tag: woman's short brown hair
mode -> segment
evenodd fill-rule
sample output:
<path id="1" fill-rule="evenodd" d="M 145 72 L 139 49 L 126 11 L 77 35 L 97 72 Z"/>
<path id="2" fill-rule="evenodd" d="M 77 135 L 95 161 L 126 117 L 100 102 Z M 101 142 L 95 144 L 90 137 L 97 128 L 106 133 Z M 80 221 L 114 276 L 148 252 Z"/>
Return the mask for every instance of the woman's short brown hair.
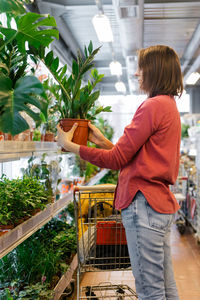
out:
<path id="1" fill-rule="evenodd" d="M 157 45 L 155 46 L 151 46 L 145 49 L 139 50 L 138 61 L 138 66 L 142 73 L 143 82 L 142 83 L 142 89 L 147 92 L 149 97 L 153 97 L 160 94 L 177 96 L 178 94 L 180 98 L 183 91 L 183 84 L 180 63 L 177 53 L 171 48 L 167 46 L 161 45 Z"/>

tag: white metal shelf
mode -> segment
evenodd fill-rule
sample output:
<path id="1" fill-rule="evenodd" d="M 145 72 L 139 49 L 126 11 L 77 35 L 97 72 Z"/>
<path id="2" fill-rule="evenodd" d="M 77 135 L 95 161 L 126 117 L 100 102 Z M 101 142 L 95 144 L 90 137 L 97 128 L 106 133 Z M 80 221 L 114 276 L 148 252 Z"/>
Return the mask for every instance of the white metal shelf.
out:
<path id="1" fill-rule="evenodd" d="M 60 151 L 61 148 L 58 146 L 56 142 L 48 142 L 28 141 L 1 141 L 0 144 L 0 162 L 4 162 L 14 160 L 20 159 L 21 157 L 25 157 L 30 156 L 34 154 L 35 156 L 40 155 L 45 152 L 51 153 L 50 152 L 54 153 Z"/>

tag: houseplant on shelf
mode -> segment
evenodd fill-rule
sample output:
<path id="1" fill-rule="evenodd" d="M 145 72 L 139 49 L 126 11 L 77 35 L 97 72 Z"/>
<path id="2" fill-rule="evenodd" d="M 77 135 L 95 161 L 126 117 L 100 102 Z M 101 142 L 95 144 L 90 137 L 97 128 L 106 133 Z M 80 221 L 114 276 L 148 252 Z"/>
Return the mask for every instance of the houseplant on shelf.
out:
<path id="1" fill-rule="evenodd" d="M 74 135 L 73 142 L 86 145 L 88 136 L 88 120 L 94 120 L 96 116 L 101 112 L 110 112 L 110 106 L 104 107 L 96 105 L 96 100 L 99 98 L 100 92 L 99 90 L 94 91 L 96 86 L 102 79 L 104 75 L 98 73 L 98 72 L 94 67 L 93 61 L 100 48 L 93 50 L 93 45 L 91 40 L 89 46 L 84 48 L 84 58 L 78 50 L 77 57 L 72 63 L 72 71 L 69 76 L 67 72 L 67 64 L 60 68 L 59 65 L 59 61 L 58 57 L 54 57 L 53 50 L 46 54 L 45 55 L 44 47 L 40 47 L 39 50 L 32 47 L 31 50 L 33 54 L 43 61 L 43 62 L 52 74 L 56 81 L 57 82 L 49 86 L 49 91 L 54 95 L 55 99 L 54 111 L 58 111 L 60 115 L 60 124 L 64 131 L 68 131 L 75 122 L 79 123 Z M 90 78 L 86 80 L 86 74 L 87 76 L 90 70 Z M 83 141 L 79 139 L 83 137 Z"/>
<path id="2" fill-rule="evenodd" d="M 23 4 L 28 3 L 28 1 L 16 0 L 1 0 L 0 14 L 5 14 L 7 18 L 7 24 L 3 26 L 0 21 L 0 107 L 0 130 L 6 133 L 11 133 L 13 136 L 29 129 L 29 125 L 21 113 L 24 112 L 30 116 L 37 124 L 45 120 L 47 112 L 46 98 L 43 86 L 37 77 L 31 75 L 27 75 L 27 72 L 31 73 L 29 69 L 29 61 L 27 61 L 32 59 L 35 63 L 35 57 L 30 53 L 29 48 L 32 45 L 37 48 L 40 46 L 48 47 L 54 38 L 58 38 L 59 36 L 58 30 L 54 29 L 56 25 L 55 19 L 50 16 L 45 16 L 29 12 L 27 14 Z M 11 20 L 15 23 L 17 29 L 11 28 Z"/>
<path id="3" fill-rule="evenodd" d="M 43 185 L 40 181 L 35 178 L 30 178 L 32 177 L 25 176 L 21 179 L 15 179 L 9 180 L 4 174 L 0 179 L 0 225 L 12 225 L 16 226 L 21 219 L 22 223 L 24 218 L 28 218 L 38 211 L 44 209 L 49 202 L 48 194 Z"/>

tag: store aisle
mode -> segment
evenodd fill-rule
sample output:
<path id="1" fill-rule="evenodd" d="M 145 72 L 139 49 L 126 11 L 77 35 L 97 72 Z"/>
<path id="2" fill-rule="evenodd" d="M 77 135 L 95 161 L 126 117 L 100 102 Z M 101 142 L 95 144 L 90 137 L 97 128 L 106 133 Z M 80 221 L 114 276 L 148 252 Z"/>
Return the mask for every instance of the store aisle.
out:
<path id="1" fill-rule="evenodd" d="M 180 297 L 180 300 L 200 300 L 200 245 L 198 245 L 194 237 L 191 233 L 189 228 L 184 235 L 180 235 L 174 224 L 171 236 L 172 250 L 172 254 L 174 266 L 175 276 Z"/>
<path id="2" fill-rule="evenodd" d="M 193 236 L 189 230 L 183 235 L 178 232 L 175 224 L 172 228 L 171 240 L 172 248 L 172 254 L 176 280 L 178 289 L 179 290 L 180 300 L 200 300 L 200 245 L 197 244 Z M 113 272 L 93 272 L 84 274 L 81 283 L 82 286 L 93 285 L 99 284 L 101 282 L 110 282 L 113 284 L 126 284 L 134 289 L 134 280 L 131 271 L 117 271 Z"/>

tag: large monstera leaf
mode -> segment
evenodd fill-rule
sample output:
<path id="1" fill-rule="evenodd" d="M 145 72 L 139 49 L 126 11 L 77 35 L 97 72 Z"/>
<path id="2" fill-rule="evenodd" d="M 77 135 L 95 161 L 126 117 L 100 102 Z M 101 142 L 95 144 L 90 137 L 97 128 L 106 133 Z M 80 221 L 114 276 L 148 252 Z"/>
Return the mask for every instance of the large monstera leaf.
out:
<path id="1" fill-rule="evenodd" d="M 37 122 L 41 120 L 40 116 L 42 108 L 40 101 L 37 98 L 38 95 L 42 95 L 44 92 L 43 86 L 37 78 L 33 76 L 27 76 L 20 79 L 16 82 L 14 89 L 12 87 L 12 82 L 10 78 L 0 74 L 0 130 L 4 132 L 9 132 L 14 135 L 18 134 L 29 128 L 29 125 L 20 113 L 22 111 L 28 114 L 33 120 Z M 33 106 L 37 108 L 38 112 L 35 112 L 31 107 Z"/>
<path id="2" fill-rule="evenodd" d="M 57 29 L 51 29 L 56 26 L 56 20 L 51 16 L 46 16 L 34 13 L 29 12 L 16 18 L 17 30 L 10 28 L 6 28 L 0 25 L 0 32 L 3 34 L 4 38 L 0 38 L 0 52 L 4 48 L 6 44 L 10 43 L 14 40 L 16 40 L 19 49 L 22 53 L 26 53 L 25 45 L 26 41 L 31 45 L 37 48 L 41 45 L 47 47 L 55 38 L 59 39 L 59 33 Z M 44 30 L 44 26 L 51 27 Z M 43 29 L 40 29 L 42 25 Z"/>

